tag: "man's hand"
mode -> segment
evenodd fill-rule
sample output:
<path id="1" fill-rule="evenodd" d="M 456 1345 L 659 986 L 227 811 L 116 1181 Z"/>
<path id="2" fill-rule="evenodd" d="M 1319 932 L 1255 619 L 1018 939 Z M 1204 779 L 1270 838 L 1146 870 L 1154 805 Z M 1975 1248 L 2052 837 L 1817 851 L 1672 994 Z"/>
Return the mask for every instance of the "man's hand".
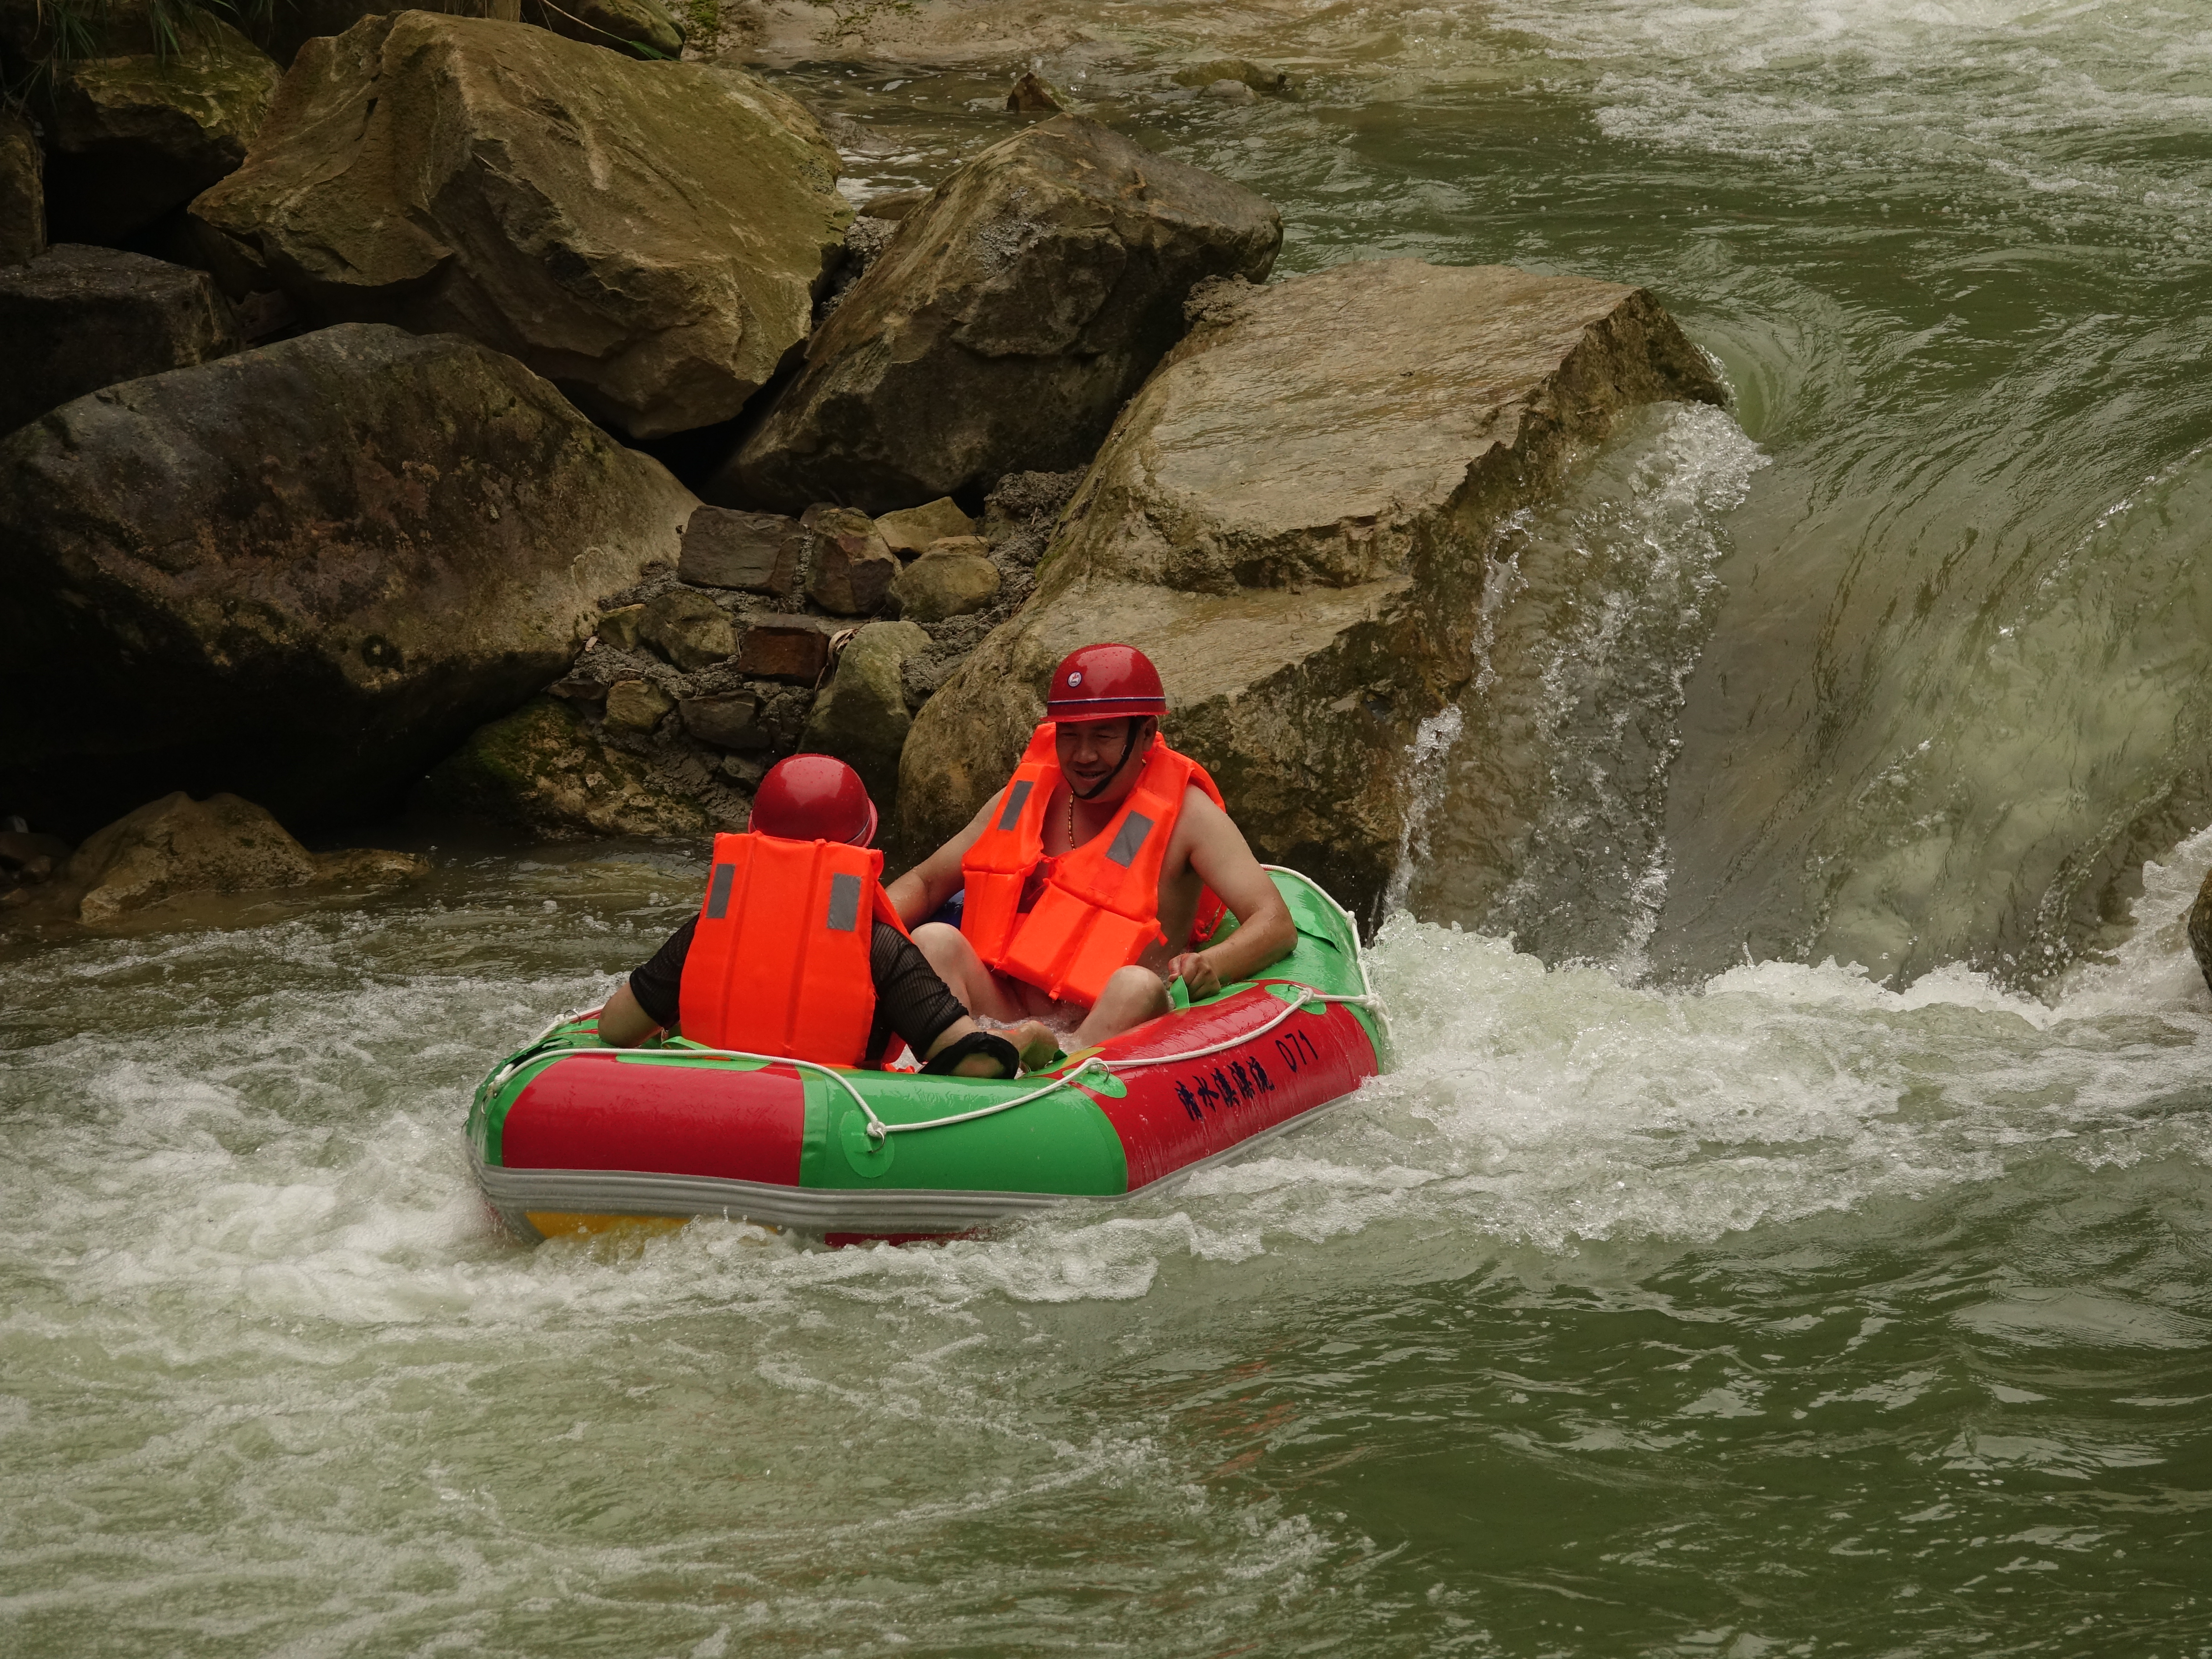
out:
<path id="1" fill-rule="evenodd" d="M 1193 1001 L 1212 994 L 1219 990 L 1221 984 L 1220 974 L 1205 952 L 1188 952 L 1174 957 L 1168 964 L 1166 976 L 1170 982 L 1179 977 L 1183 981 L 1188 994 Z"/>

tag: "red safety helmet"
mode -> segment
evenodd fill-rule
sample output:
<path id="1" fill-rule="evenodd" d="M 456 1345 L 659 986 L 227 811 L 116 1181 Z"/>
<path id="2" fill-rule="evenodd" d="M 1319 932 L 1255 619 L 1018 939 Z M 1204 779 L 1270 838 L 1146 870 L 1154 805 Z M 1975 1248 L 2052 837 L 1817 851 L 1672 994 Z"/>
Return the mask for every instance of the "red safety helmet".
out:
<path id="1" fill-rule="evenodd" d="M 1133 717 L 1164 717 L 1168 711 L 1163 684 L 1156 668 L 1142 652 L 1124 644 L 1105 643 L 1083 647 L 1067 655 L 1055 670 L 1047 692 L 1046 718 L 1059 723 L 1080 723 Z"/>
<path id="2" fill-rule="evenodd" d="M 866 847 L 872 842 L 878 825 L 878 812 L 861 779 L 848 764 L 823 754 L 799 754 L 777 763 L 763 778 L 756 792 L 750 825 L 751 831 L 780 838 L 800 841 L 820 840 Z"/>

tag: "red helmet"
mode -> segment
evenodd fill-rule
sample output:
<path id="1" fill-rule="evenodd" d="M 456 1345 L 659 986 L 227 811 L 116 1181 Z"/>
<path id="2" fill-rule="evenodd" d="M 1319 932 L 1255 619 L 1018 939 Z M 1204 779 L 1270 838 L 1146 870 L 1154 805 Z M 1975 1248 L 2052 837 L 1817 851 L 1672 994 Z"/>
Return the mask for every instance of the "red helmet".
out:
<path id="1" fill-rule="evenodd" d="M 1164 717 L 1168 710 L 1159 673 L 1142 652 L 1124 644 L 1106 643 L 1086 646 L 1069 653 L 1056 668 L 1047 690 L 1046 718 L 1059 723 L 1077 723 L 1145 716 Z"/>
<path id="2" fill-rule="evenodd" d="M 751 831 L 787 840 L 836 842 L 863 847 L 871 844 L 878 826 L 878 812 L 861 779 L 848 765 L 829 756 L 800 753 L 777 763 L 763 778 L 756 792 L 750 825 Z"/>

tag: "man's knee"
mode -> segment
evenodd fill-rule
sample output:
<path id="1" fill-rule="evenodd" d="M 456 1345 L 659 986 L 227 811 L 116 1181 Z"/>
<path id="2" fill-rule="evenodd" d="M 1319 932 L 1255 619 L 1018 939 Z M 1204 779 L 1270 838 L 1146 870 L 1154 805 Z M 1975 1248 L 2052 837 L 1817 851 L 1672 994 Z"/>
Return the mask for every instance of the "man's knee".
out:
<path id="1" fill-rule="evenodd" d="M 912 929 L 911 938 L 915 945 L 941 974 L 948 965 L 975 960 L 973 948 L 957 927 L 940 922 L 927 922 Z"/>
<path id="2" fill-rule="evenodd" d="M 1110 1000 L 1133 1011 L 1142 1011 L 1144 1017 L 1167 1011 L 1171 1003 L 1166 985 L 1157 973 L 1141 966 L 1131 965 L 1116 969 L 1109 977 L 1099 1000 L 1103 1002 Z"/>

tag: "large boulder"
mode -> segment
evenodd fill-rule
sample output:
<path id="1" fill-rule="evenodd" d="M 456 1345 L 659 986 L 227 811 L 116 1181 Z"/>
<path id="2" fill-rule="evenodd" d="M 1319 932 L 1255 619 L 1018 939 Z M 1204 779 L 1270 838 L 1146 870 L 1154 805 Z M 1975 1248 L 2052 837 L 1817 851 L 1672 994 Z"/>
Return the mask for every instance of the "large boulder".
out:
<path id="1" fill-rule="evenodd" d="M 119 243 L 240 167 L 268 113 L 281 76 L 273 61 L 236 30 L 202 11 L 180 26 L 173 46 L 125 51 L 121 55 L 79 58 L 56 68 L 40 92 L 41 114 L 46 128 L 46 205 L 49 235 L 57 241 Z"/>
<path id="2" fill-rule="evenodd" d="M 47 246 L 42 177 L 43 161 L 40 148 L 27 122 L 18 113 L 0 105 L 0 268 L 33 259 Z"/>
<path id="3" fill-rule="evenodd" d="M 1184 331 L 1183 301 L 1196 283 L 1228 275 L 1264 281 L 1281 241 L 1280 217 L 1261 197 L 1218 176 L 1154 154 L 1089 119 L 1064 115 L 1029 128 L 973 157 L 905 220 L 896 239 L 809 343 L 804 371 L 781 392 L 734 457 L 702 492 L 710 500 L 794 511 L 830 499 L 877 514 L 955 494 L 977 497 L 1008 471 L 1065 470 L 1085 464 L 1125 401 Z"/>
<path id="4" fill-rule="evenodd" d="M 430 771 L 414 793 L 415 806 L 432 814 L 480 820 L 551 837 L 601 835 L 696 836 L 709 827 L 710 815 L 702 803 L 668 786 L 645 761 L 605 744 L 568 703 L 542 696 L 472 734 L 464 746 Z"/>
<path id="5" fill-rule="evenodd" d="M 368 18 L 338 37 L 303 46 L 246 164 L 192 205 L 244 271 L 263 270 L 311 319 L 390 321 L 419 331 L 460 331 L 510 354 L 552 380 L 594 416 L 644 439 L 729 419 L 807 335 L 814 298 L 851 213 L 835 189 L 839 159 L 799 105 L 738 70 L 696 64 L 640 63 L 521 24 L 410 12 Z"/>
<path id="6" fill-rule="evenodd" d="M 415 855 L 367 848 L 320 854 L 307 852 L 265 809 L 232 795 L 220 793 L 200 803 L 179 791 L 137 809 L 88 837 L 68 865 L 66 884 L 81 893 L 76 914 L 85 923 L 107 923 L 185 894 L 256 892 L 326 883 L 374 886 L 388 885 L 428 872 L 428 862 Z"/>
<path id="7" fill-rule="evenodd" d="M 1160 667 L 1169 692 L 1170 738 L 1210 768 L 1262 857 L 1304 868 L 1356 908 L 1373 902 L 1389 880 L 1404 825 L 1403 758 L 1421 720 L 1441 711 L 1473 678 L 1486 551 L 1501 522 L 1554 487 L 1571 447 L 1601 438 L 1625 406 L 1659 399 L 1721 400 L 1710 366 L 1646 292 L 1609 283 L 1496 267 L 1448 268 L 1407 260 L 1354 264 L 1260 289 L 1224 283 L 1194 302 L 1198 325 L 1127 408 L 1060 524 L 1031 598 L 923 708 L 904 750 L 900 795 L 904 836 L 917 847 L 949 836 L 1005 780 L 1042 712 L 1042 685 L 1054 662 L 1076 645 L 1108 639 L 1139 646 Z"/>
<path id="8" fill-rule="evenodd" d="M 213 360 L 239 349 L 240 340 L 230 310 L 206 273 L 127 252 L 64 243 L 21 265 L 0 267 L 0 432 L 9 431 L 52 408 L 108 385 Z"/>
<path id="9" fill-rule="evenodd" d="M 695 501 L 658 463 L 617 444 L 520 364 L 468 341 L 352 324 L 116 386 L 67 404 L 0 441 L 0 799 L 63 830 L 90 829 L 156 789 L 232 790 L 257 797 L 296 826 L 375 811 L 471 730 L 561 675 L 597 622 L 600 599 L 639 580 L 650 562 L 672 563 Z"/>

